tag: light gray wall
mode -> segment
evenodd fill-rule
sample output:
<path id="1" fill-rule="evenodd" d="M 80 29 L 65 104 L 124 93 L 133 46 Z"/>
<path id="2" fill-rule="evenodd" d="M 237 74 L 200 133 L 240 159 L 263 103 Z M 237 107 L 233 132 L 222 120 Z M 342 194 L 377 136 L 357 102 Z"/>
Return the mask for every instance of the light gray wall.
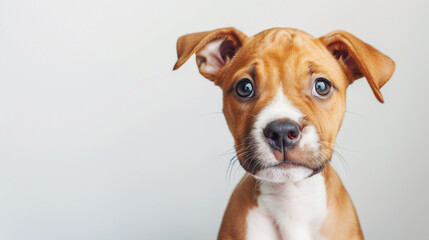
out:
<path id="1" fill-rule="evenodd" d="M 317 37 L 339 28 L 347 30 L 384 52 L 395 60 L 397 69 L 392 79 L 382 90 L 386 104 L 378 103 L 365 80 L 358 81 L 349 88 L 346 118 L 337 142 L 344 161 L 335 157 L 333 161 L 356 205 L 366 239 L 427 239 L 429 189 L 427 175 L 429 160 L 427 156 L 429 128 L 429 82 L 426 75 L 428 60 L 428 1 L 257 1 L 140 1 L 136 0 L 106 1 L 82 0 L 64 1 L 44 0 L 34 1 L 0 0 L 0 239 L 214 239 L 230 193 L 243 172 L 235 165 L 230 178 L 226 177 L 233 142 L 222 114 L 221 90 L 198 74 L 193 58 L 177 72 L 170 71 L 176 59 L 175 41 L 181 34 L 233 26 L 250 35 L 274 26 L 299 28 Z"/>

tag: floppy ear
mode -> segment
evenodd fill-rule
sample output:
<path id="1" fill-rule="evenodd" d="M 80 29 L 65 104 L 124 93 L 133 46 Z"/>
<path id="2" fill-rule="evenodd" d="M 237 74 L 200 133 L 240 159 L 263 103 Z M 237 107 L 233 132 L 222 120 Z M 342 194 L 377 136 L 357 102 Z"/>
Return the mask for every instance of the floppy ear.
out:
<path id="1" fill-rule="evenodd" d="M 391 77 L 395 69 L 395 64 L 392 59 L 380 52 L 376 49 L 349 33 L 344 31 L 335 31 L 319 38 L 320 40 L 334 56 L 338 60 L 351 84 L 355 80 L 365 76 L 377 99 L 382 103 L 384 102 L 380 89 Z"/>
<path id="2" fill-rule="evenodd" d="M 247 36 L 234 28 L 224 28 L 211 31 L 188 34 L 180 37 L 177 42 L 177 51 L 178 59 L 173 69 L 174 70 L 178 69 L 181 66 L 195 53 L 198 67 L 201 74 L 205 77 L 212 81 L 215 81 L 217 75 L 227 64 L 234 56 L 243 43 Z"/>

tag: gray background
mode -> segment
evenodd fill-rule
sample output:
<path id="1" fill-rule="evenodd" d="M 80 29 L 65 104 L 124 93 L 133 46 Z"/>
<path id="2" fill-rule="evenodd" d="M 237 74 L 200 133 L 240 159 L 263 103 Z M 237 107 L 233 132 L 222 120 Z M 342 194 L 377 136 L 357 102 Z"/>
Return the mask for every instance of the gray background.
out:
<path id="1" fill-rule="evenodd" d="M 333 164 L 339 172 L 356 206 L 367 239 L 427 239 L 429 189 L 427 177 L 429 166 L 427 154 L 429 82 L 426 76 L 428 60 L 428 1 L 258 1 L 140 1 L 136 0 L 106 1 L 81 0 L 65 1 L 44 0 L 34 1 L 0 0 L 0 239 L 214 239 L 230 194 L 243 172 L 236 164 L 230 177 L 226 177 L 233 142 L 222 114 L 221 90 L 199 75 L 193 58 L 178 71 L 171 71 L 176 59 L 175 41 L 181 34 L 234 26 L 250 36 L 270 27 L 292 27 L 304 30 L 317 37 L 336 29 L 347 30 L 395 59 L 397 69 L 393 77 L 382 90 L 386 104 L 378 103 L 365 80 L 358 81 L 349 88 L 346 117 L 337 142 L 344 160 L 333 158 Z"/>

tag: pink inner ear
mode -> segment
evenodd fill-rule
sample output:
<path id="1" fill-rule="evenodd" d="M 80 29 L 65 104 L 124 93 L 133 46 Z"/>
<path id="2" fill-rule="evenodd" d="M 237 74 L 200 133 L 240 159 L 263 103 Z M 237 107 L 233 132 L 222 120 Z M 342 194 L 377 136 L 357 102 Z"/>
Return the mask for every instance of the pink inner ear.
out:
<path id="1" fill-rule="evenodd" d="M 221 51 L 221 46 L 225 39 L 218 39 L 209 43 L 205 46 L 196 54 L 197 56 L 197 61 L 200 71 L 211 75 L 216 75 L 219 70 L 225 63 L 225 59 L 222 58 Z"/>

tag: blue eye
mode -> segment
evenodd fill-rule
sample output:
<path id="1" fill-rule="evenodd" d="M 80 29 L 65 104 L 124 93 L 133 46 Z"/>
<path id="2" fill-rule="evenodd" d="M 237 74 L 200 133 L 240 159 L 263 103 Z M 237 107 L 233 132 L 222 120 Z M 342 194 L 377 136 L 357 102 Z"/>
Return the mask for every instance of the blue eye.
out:
<path id="1" fill-rule="evenodd" d="M 317 96 L 319 96 L 323 97 L 328 95 L 331 91 L 332 84 L 326 78 L 322 78 L 322 77 L 316 79 L 314 84 L 313 93 L 314 94 Z"/>
<path id="2" fill-rule="evenodd" d="M 240 80 L 239 81 L 236 85 L 236 91 L 237 95 L 244 98 L 248 98 L 253 96 L 254 92 L 254 88 L 252 83 L 249 79 L 245 78 L 244 78 Z"/>

